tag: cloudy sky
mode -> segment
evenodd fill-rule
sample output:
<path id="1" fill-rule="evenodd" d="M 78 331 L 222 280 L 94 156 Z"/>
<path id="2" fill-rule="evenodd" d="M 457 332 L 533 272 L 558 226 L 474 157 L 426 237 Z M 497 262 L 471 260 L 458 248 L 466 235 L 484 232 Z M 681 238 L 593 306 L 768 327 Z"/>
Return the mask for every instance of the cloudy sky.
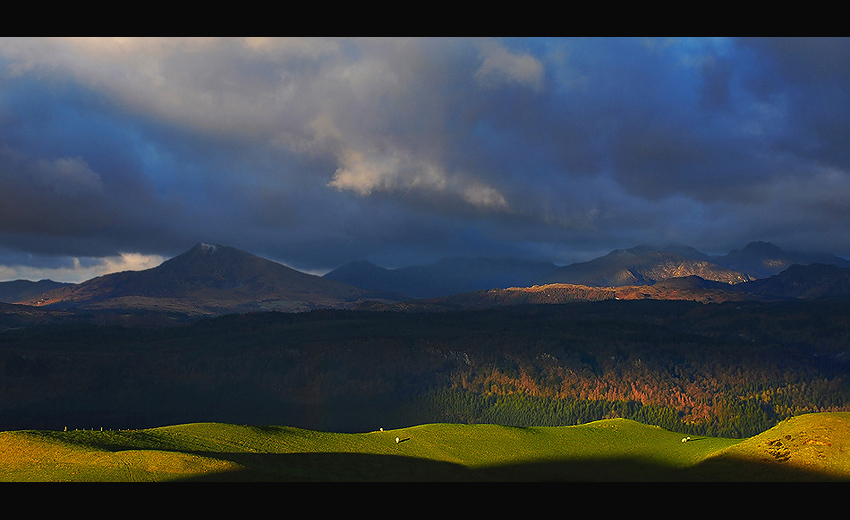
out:
<path id="1" fill-rule="evenodd" d="M 148 268 L 201 242 L 230 245 L 308 272 L 322 273 L 356 259 L 392 268 L 469 255 L 536 258 L 565 265 L 643 243 L 683 243 L 715 255 L 759 239 L 790 250 L 823 251 L 850 258 L 850 39 L 671 39 L 425 38 L 421 39 L 247 38 L 0 38 L 0 279 L 81 281 L 110 271 Z"/>

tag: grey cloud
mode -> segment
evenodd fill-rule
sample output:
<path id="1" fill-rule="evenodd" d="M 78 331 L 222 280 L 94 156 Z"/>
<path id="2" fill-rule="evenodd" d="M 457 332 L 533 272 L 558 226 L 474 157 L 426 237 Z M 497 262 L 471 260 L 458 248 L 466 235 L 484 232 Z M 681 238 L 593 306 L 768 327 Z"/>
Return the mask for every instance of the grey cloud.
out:
<path id="1" fill-rule="evenodd" d="M 847 191 L 848 39 L 719 40 L 406 38 L 402 39 L 285 38 L 47 40 L 0 39 L 0 202 L 0 241 L 13 250 L 82 256 L 105 256 L 130 251 L 171 256 L 201 240 L 235 246 L 307 269 L 330 269 L 355 258 L 379 259 L 387 266 L 456 254 L 482 252 L 559 256 L 557 262 L 646 241 L 679 241 L 724 250 L 756 239 L 828 244 L 837 255 L 850 253 L 838 226 L 849 224 L 844 195 Z"/>

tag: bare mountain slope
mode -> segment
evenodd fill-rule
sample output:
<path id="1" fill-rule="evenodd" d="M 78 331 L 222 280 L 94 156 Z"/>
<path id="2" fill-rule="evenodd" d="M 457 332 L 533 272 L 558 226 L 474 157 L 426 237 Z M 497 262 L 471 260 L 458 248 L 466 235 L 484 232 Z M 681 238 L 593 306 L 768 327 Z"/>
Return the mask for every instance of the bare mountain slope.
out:
<path id="1" fill-rule="evenodd" d="M 769 242 L 756 241 L 750 243 L 741 250 L 732 250 L 727 255 L 713 258 L 714 262 L 734 270 L 742 271 L 755 278 L 766 278 L 780 273 L 793 265 L 808 265 L 817 263 L 822 264 L 833 265 L 844 268 L 850 267 L 850 261 L 830 254 L 790 252 L 784 250 Z"/>
<path id="2" fill-rule="evenodd" d="M 618 287 L 640 285 L 651 285 L 662 280 L 695 275 L 704 279 L 732 284 L 750 281 L 751 277 L 739 271 L 724 267 L 713 262 L 707 256 L 692 249 L 687 249 L 682 246 L 673 246 L 666 248 L 655 248 L 648 246 L 638 246 L 633 248 L 622 250 L 615 250 L 606 255 L 587 262 L 577 263 L 562 267 L 540 280 L 540 284 L 562 283 L 601 287 Z"/>
<path id="3" fill-rule="evenodd" d="M 344 283 L 301 272 L 278 263 L 230 247 L 200 243 L 185 253 L 171 259 L 154 268 L 142 271 L 130 271 L 101 276 L 88 281 L 51 291 L 32 301 L 23 302 L 31 305 L 44 305 L 92 309 L 141 309 L 212 315 L 233 312 L 277 309 L 294 311 L 318 308 L 341 308 L 365 298 L 380 298 L 381 295 L 357 288 Z"/>

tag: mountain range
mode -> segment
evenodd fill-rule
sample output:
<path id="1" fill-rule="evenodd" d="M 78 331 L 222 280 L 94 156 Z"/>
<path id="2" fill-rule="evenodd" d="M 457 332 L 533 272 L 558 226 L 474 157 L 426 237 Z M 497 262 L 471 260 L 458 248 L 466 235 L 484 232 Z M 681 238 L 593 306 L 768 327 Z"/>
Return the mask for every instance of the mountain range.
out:
<path id="1" fill-rule="evenodd" d="M 809 300 L 850 296 L 850 268 L 843 268 L 833 265 L 820 264 L 796 265 L 768 278 L 733 284 L 709 280 L 693 275 L 665 279 L 653 284 L 604 287 L 561 283 L 474 291 L 442 297 L 392 304 L 367 302 L 358 307 L 374 310 L 451 310 L 485 308 L 511 305 L 557 303 L 580 301 L 625 300 L 684 300 L 712 303 L 735 301 L 765 301 L 798 299 Z"/>
<path id="2" fill-rule="evenodd" d="M 16 313 L 32 317 L 50 310 L 62 311 L 113 312 L 139 311 L 204 316 L 274 310 L 294 312 L 324 308 L 393 309 L 465 308 L 526 303 L 556 303 L 579 300 L 622 299 L 683 299 L 710 302 L 754 299 L 809 298 L 850 295 L 850 261 L 835 256 L 789 253 L 770 243 L 754 242 L 723 256 L 710 256 L 688 246 L 672 245 L 662 247 L 640 246 L 611 252 L 594 260 L 560 267 L 551 263 L 509 259 L 453 258 L 430 264 L 389 270 L 364 261 L 350 263 L 322 276 L 308 274 L 228 246 L 201 243 L 152 269 L 107 274 L 78 284 L 22 281 L 0 282 L 0 300 L 5 314 Z"/>
<path id="3" fill-rule="evenodd" d="M 194 315 L 210 315 L 267 310 L 300 311 L 322 308 L 343 308 L 364 299 L 381 300 L 387 296 L 377 291 L 364 290 L 344 283 L 301 272 L 278 263 L 226 246 L 199 243 L 188 251 L 148 270 L 120 272 L 97 277 L 79 284 L 68 284 L 47 291 L 39 295 L 14 302 L 30 306 L 95 310 L 138 309 Z"/>
<path id="4" fill-rule="evenodd" d="M 714 261 L 726 267 L 744 272 L 756 279 L 766 278 L 779 273 L 794 265 L 824 264 L 833 265 L 844 268 L 850 267 L 850 260 L 845 259 L 831 254 L 790 252 L 783 250 L 772 243 L 757 241 L 749 244 L 741 250 L 733 250 L 723 257 L 714 257 Z"/>
<path id="5" fill-rule="evenodd" d="M 692 276 L 729 285 L 761 279 L 778 274 L 793 265 L 807 265 L 819 263 L 850 269 L 850 261 L 833 255 L 787 252 L 772 244 L 764 242 L 753 242 L 740 250 L 734 250 L 723 256 L 710 256 L 689 246 L 673 244 L 660 247 L 645 245 L 615 250 L 608 254 L 589 261 L 559 267 L 552 263 L 515 260 L 494 260 L 483 258 L 461 258 L 446 260 L 433 264 L 393 269 L 385 269 L 365 261 L 353 262 L 328 273 L 324 277 L 366 289 L 394 291 L 415 298 L 445 297 L 473 291 L 554 284 L 567 284 L 594 287 L 620 287 L 653 285 L 661 281 Z"/>
<path id="6" fill-rule="evenodd" d="M 703 279 L 733 284 L 750 281 L 756 278 L 752 275 L 723 263 L 723 259 L 714 259 L 694 249 L 681 246 L 669 246 L 658 248 L 647 246 L 638 246 L 629 249 L 613 251 L 606 255 L 587 262 L 573 264 L 559 268 L 541 279 L 540 284 L 561 283 L 578 284 L 599 287 L 617 287 L 641 285 L 650 285 L 663 280 L 695 275 Z"/>

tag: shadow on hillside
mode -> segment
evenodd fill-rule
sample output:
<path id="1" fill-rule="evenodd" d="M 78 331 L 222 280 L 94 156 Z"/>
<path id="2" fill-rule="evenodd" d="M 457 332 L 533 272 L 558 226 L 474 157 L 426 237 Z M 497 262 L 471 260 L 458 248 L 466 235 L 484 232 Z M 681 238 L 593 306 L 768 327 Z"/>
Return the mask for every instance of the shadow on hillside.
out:
<path id="1" fill-rule="evenodd" d="M 842 475 L 837 475 L 818 470 L 798 467 L 783 462 L 754 460 L 728 455 L 710 458 L 695 466 L 682 471 L 682 475 L 688 480 L 695 481 L 715 481 L 752 482 L 764 481 L 775 482 L 850 482 L 850 477 L 846 472 Z"/>
<path id="2" fill-rule="evenodd" d="M 673 468 L 635 459 L 531 462 L 473 469 L 457 464 L 401 456 L 348 453 L 305 453 L 295 454 L 195 453 L 199 455 L 231 461 L 243 466 L 243 470 L 192 477 L 184 480 L 197 482 L 210 481 L 307 481 L 326 482 L 330 481 L 351 482 L 359 481 L 376 482 L 543 482 L 547 481 L 582 482 L 813 482 L 839 481 L 843 479 L 779 464 L 766 464 L 729 458 L 712 460 L 691 468 Z"/>
<path id="3" fill-rule="evenodd" d="M 233 462 L 242 465 L 245 469 L 190 477 L 183 480 L 191 482 L 212 482 L 216 481 L 237 482 L 287 481 L 314 482 L 355 482 L 359 481 L 374 482 L 392 482 L 396 481 L 419 482 L 431 481 L 468 482 L 479 480 L 473 471 L 461 465 L 445 462 L 393 455 L 379 455 L 352 453 L 305 453 L 289 454 L 211 453 L 195 452 L 194 454 Z"/>

